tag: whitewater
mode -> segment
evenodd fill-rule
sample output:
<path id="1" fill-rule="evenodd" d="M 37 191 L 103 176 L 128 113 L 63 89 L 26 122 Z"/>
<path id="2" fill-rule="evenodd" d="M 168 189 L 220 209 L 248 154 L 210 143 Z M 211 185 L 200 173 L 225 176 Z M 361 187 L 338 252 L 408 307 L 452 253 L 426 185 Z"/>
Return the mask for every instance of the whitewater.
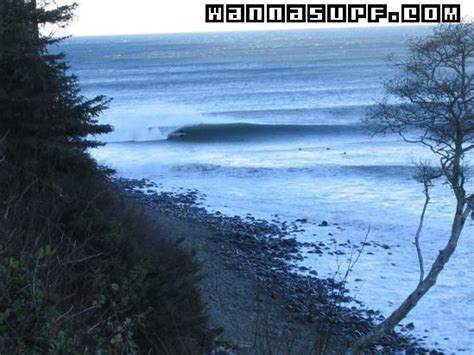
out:
<path id="1" fill-rule="evenodd" d="M 382 82 L 396 74 L 395 68 L 388 64 L 388 56 L 402 58 L 407 54 L 406 40 L 414 36 L 422 36 L 431 32 L 428 27 L 393 28 L 157 35 L 71 38 L 60 49 L 66 51 L 86 97 L 103 94 L 114 99 L 100 121 L 114 125 L 116 131 L 100 139 L 108 144 L 90 153 L 101 163 L 114 168 L 120 176 L 131 178 L 147 178 L 157 183 L 162 191 L 176 191 L 182 188 L 197 189 L 206 196 L 205 208 L 229 215 L 252 216 L 271 220 L 276 216 L 290 222 L 303 220 L 302 231 L 294 236 L 301 242 L 321 242 L 333 246 L 321 254 L 302 249 L 305 259 L 296 266 L 302 270 L 315 270 L 320 277 L 340 277 L 350 263 L 351 252 L 367 244 L 349 276 L 348 286 L 354 296 L 366 306 L 388 315 L 417 284 L 418 267 L 413 240 L 423 202 L 423 188 L 415 179 L 414 163 L 423 160 L 437 162 L 430 152 L 414 145 L 404 143 L 396 135 L 374 136 L 362 122 L 368 109 L 384 94 Z M 433 288 L 398 329 L 411 323 L 415 328 L 410 332 L 427 345 L 442 349 L 448 353 L 474 353 L 474 270 L 471 263 L 473 222 L 468 221 L 457 251 Z M 453 211 L 453 199 L 446 185 L 438 184 L 433 191 L 422 239 L 426 267 L 432 262 L 447 239 Z M 328 227 L 320 227 L 322 221 L 327 221 Z"/>

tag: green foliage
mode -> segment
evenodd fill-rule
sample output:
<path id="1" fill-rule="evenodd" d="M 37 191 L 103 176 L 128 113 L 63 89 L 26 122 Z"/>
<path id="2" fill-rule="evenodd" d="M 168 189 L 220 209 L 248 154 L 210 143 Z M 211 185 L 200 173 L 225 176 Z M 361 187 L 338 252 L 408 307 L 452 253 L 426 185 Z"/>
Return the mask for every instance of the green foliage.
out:
<path id="1" fill-rule="evenodd" d="M 0 197 L 6 202 L 0 209 L 0 317 L 0 352 L 7 353 L 43 353 L 200 353 L 209 348 L 215 335 L 206 327 L 206 316 L 196 287 L 198 267 L 190 255 L 179 249 L 175 243 L 160 235 L 158 227 L 135 206 L 130 206 L 101 175 L 96 173 L 82 174 L 79 182 L 72 174 L 57 175 L 45 185 L 40 181 L 26 187 L 22 181 L 15 181 L 16 174 L 11 167 L 0 173 Z M 149 240 L 153 240 L 153 253 L 143 253 Z"/>
<path id="2" fill-rule="evenodd" d="M 18 0 L 0 0 L 0 342 L 0 353 L 45 354 L 68 354 L 203 353 L 210 347 L 214 335 L 206 326 L 206 317 L 197 288 L 197 265 L 191 256 L 160 234 L 157 226 L 122 198 L 107 178 L 109 172 L 99 167 L 86 150 L 100 144 L 89 137 L 110 131 L 111 127 L 97 123 L 97 118 L 108 102 L 101 96 L 88 100 L 80 95 L 76 78 L 67 73 L 68 67 L 63 55 L 49 54 L 48 47 L 58 41 L 51 38 L 43 38 L 38 35 L 38 24 L 53 23 L 63 25 L 72 15 L 73 8 L 37 9 L 29 2 Z M 154 240 L 153 258 L 146 257 L 140 241 Z"/>
<path id="3" fill-rule="evenodd" d="M 7 257 L 0 261 L 0 283 L 2 287 L 0 295 L 0 349 L 4 349 L 8 353 L 19 353 L 39 352 L 43 349 L 52 349 L 52 344 L 48 344 L 49 340 L 57 337 L 60 331 L 53 320 L 58 317 L 57 301 L 37 277 L 47 270 L 51 259 L 54 255 L 52 248 L 48 245 L 39 249 L 34 253 L 28 254 L 17 257 Z M 37 328 L 37 331 L 30 331 Z"/>
<path id="4" fill-rule="evenodd" d="M 38 34 L 38 23 L 48 24 L 70 19 L 72 9 L 66 6 L 48 11 L 43 9 L 37 10 L 31 7 L 31 3 L 18 0 L 0 1 L 0 136 L 4 137 L 6 153 L 11 164 L 16 163 L 39 175 L 48 174 L 50 170 L 76 170 L 80 162 L 88 159 L 85 149 L 99 145 L 98 141 L 90 140 L 91 136 L 110 132 L 111 127 L 97 123 L 97 117 L 107 106 L 108 100 L 101 96 L 91 99 L 87 99 L 80 95 L 76 76 L 67 73 L 69 67 L 65 60 L 64 54 L 50 54 L 47 48 L 59 40 L 47 37 L 42 39 Z"/>

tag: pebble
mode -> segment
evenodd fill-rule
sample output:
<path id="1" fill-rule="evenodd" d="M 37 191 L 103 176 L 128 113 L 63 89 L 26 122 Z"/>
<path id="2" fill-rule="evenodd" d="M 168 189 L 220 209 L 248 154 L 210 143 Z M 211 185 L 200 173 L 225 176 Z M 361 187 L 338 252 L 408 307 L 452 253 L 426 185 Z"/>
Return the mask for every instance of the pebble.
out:
<path id="1" fill-rule="evenodd" d="M 137 180 L 115 178 L 111 181 L 124 191 L 126 196 L 162 213 L 207 225 L 214 230 L 217 242 L 221 243 L 220 253 L 228 259 L 229 268 L 237 269 L 255 277 L 273 294 L 283 298 L 297 319 L 303 322 L 312 322 L 324 316 L 326 311 L 332 312 L 337 306 L 340 329 L 340 335 L 363 334 L 373 326 L 374 316 L 383 317 L 376 311 L 363 308 L 361 302 L 351 298 L 343 285 L 330 278 L 325 279 L 317 277 L 317 272 L 301 266 L 300 271 L 309 272 L 305 275 L 295 273 L 292 269 L 291 262 L 304 260 L 299 249 L 304 245 L 289 235 L 294 232 L 300 230 L 295 223 L 309 223 L 307 218 L 298 219 L 290 225 L 285 221 L 274 220 L 270 222 L 254 218 L 250 213 L 243 218 L 237 216 L 231 217 L 225 216 L 220 210 L 210 214 L 200 203 L 203 196 L 196 190 L 180 188 L 177 193 L 159 192 L 150 189 L 159 186 L 145 179 Z M 394 332 L 382 345 L 388 349 L 414 349 L 419 353 L 428 352 L 414 338 Z M 321 248 L 327 250 L 331 249 L 322 242 L 306 244 L 314 249 L 308 253 L 324 254 Z M 344 303 L 352 301 L 361 307 L 345 307 Z M 329 223 L 324 220 L 318 226 L 328 227 Z M 145 194 L 139 190 L 149 187 Z M 390 246 L 382 245 L 383 249 L 390 249 Z M 411 324 L 406 325 L 407 329 L 415 325 Z M 343 251 L 336 251 L 340 255 L 344 255 Z M 363 281 L 357 278 L 356 282 Z"/>

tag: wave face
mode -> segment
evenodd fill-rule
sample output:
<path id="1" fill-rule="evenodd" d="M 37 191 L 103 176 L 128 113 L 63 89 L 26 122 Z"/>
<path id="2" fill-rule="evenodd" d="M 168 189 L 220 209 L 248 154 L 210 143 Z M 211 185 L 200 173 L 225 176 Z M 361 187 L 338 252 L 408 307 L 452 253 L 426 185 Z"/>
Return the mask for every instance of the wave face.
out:
<path id="1" fill-rule="evenodd" d="M 176 141 L 199 142 L 239 142 L 255 140 L 268 140 L 283 139 L 287 138 L 296 139 L 300 137 L 317 136 L 352 135 L 367 132 L 367 128 L 360 125 L 301 125 L 279 124 L 264 124 L 242 123 L 231 123 L 227 124 L 202 124 L 180 128 L 172 132 L 168 136 L 168 140 Z"/>

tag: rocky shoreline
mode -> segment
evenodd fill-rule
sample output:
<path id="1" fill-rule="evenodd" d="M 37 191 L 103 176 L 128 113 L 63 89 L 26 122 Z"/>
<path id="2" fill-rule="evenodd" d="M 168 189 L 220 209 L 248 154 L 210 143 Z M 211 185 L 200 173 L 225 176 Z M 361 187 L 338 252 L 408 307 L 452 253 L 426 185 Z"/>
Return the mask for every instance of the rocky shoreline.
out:
<path id="1" fill-rule="evenodd" d="M 158 192 L 157 186 L 152 182 L 145 180 L 113 179 L 114 184 L 122 190 L 127 198 L 137 202 L 148 210 L 157 210 L 164 214 L 209 228 L 213 231 L 212 238 L 220 247 L 218 251 L 229 269 L 236 270 L 259 283 L 272 298 L 279 298 L 286 308 L 287 314 L 296 324 L 303 324 L 314 329 L 314 334 L 324 337 L 324 342 L 337 343 L 340 351 L 353 340 L 369 330 L 375 322 L 380 320 L 384 317 L 377 311 L 346 305 L 351 298 L 344 286 L 333 279 L 320 279 L 315 271 L 303 270 L 308 273 L 298 273 L 294 262 L 303 258 L 300 252 L 302 247 L 311 248 L 316 253 L 325 253 L 324 246 L 320 243 L 300 243 L 291 235 L 303 228 L 304 220 L 298 220 L 291 223 L 280 220 L 277 215 L 273 221 L 260 220 L 248 215 L 244 218 L 238 216 L 230 217 L 218 212 L 210 213 L 200 204 L 204 198 L 198 191 L 188 190 L 177 193 Z M 377 352 L 388 353 L 396 352 L 442 354 L 437 351 L 424 348 L 421 341 L 406 333 L 393 333 L 374 348 Z M 322 220 L 321 227 L 328 223 Z M 328 346 L 334 349 L 333 344 Z"/>

